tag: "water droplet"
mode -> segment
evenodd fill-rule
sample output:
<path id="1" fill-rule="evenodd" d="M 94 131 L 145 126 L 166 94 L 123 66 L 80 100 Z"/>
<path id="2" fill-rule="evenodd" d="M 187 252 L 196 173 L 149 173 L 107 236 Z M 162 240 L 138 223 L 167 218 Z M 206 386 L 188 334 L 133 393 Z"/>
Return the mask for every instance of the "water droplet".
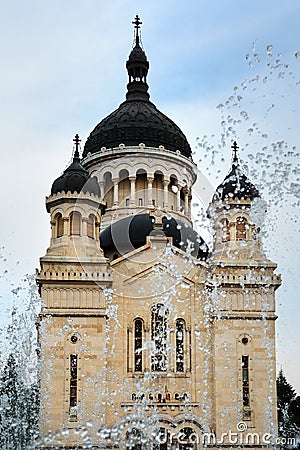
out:
<path id="1" fill-rule="evenodd" d="M 272 53 L 273 47 L 271 44 L 267 46 L 267 56 L 272 56 Z"/>
<path id="2" fill-rule="evenodd" d="M 300 58 L 300 51 L 297 51 L 295 54 L 295 56 L 297 59 Z"/>

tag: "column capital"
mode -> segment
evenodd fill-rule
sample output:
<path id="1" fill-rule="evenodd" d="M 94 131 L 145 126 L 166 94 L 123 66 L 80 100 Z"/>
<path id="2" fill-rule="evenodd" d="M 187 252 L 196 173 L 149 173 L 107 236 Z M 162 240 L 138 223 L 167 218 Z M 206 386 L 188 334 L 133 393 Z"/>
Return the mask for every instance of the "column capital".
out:
<path id="1" fill-rule="evenodd" d="M 118 184 L 120 180 L 119 181 L 119 177 L 115 177 L 117 178 L 112 178 L 112 182 L 115 184 Z"/>

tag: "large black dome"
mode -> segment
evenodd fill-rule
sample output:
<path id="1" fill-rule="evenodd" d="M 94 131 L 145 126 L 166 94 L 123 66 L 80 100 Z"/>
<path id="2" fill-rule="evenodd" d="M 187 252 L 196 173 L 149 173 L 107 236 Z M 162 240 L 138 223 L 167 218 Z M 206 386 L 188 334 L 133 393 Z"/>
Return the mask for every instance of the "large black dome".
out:
<path id="1" fill-rule="evenodd" d="M 148 100 L 146 101 L 140 101 L 126 100 L 112 113 L 100 122 L 91 133 L 85 145 L 83 154 L 84 158 L 89 152 L 94 153 L 98 151 L 103 147 L 111 148 L 117 147 L 122 143 L 128 146 L 138 146 L 141 142 L 150 147 L 157 147 L 162 145 L 167 149 L 173 151 L 180 150 L 183 155 L 187 157 L 191 156 L 191 148 L 185 136 L 178 126 L 170 119 L 156 108 L 154 104 Z"/>
<path id="2" fill-rule="evenodd" d="M 146 237 L 153 233 L 154 227 L 155 219 L 148 214 L 140 214 L 127 217 L 116 222 L 104 229 L 100 235 L 100 245 L 104 252 L 105 256 L 109 257 L 115 255 L 119 256 L 127 253 L 146 244 Z M 163 233 L 168 237 L 173 237 L 173 245 L 201 260 L 206 260 L 208 253 L 208 246 L 202 238 L 195 230 L 185 224 L 181 221 L 170 216 L 166 216 L 162 218 L 163 228 Z"/>
<path id="3" fill-rule="evenodd" d="M 111 148 L 118 147 L 121 143 L 127 146 L 138 146 L 141 142 L 150 147 L 158 147 L 162 144 L 166 149 L 176 152 L 178 149 L 185 157 L 191 157 L 191 148 L 185 136 L 178 126 L 169 118 L 157 109 L 156 107 L 149 99 L 148 87 L 146 79 L 149 67 L 149 63 L 143 49 L 141 48 L 138 35 L 137 33 L 134 47 L 130 54 L 126 65 L 129 77 L 129 81 L 127 88 L 126 100 L 113 112 L 101 121 L 91 133 L 86 142 L 83 153 L 83 157 L 87 156 L 89 152 L 94 153 L 100 151 L 101 147 Z"/>

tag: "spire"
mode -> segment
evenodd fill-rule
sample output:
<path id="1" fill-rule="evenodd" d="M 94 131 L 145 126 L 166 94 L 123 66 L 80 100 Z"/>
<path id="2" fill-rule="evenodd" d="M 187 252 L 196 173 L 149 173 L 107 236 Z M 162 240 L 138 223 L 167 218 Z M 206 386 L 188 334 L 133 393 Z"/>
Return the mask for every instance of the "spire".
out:
<path id="1" fill-rule="evenodd" d="M 149 63 L 147 59 L 146 55 L 140 44 L 140 27 L 142 23 L 138 15 L 137 15 L 132 23 L 134 26 L 134 46 L 132 50 L 126 63 L 126 67 L 128 72 L 129 80 L 127 88 L 126 100 L 141 100 L 148 101 L 149 97 L 147 80 L 147 76 L 149 68 Z"/>
<path id="2" fill-rule="evenodd" d="M 232 151 L 232 165 L 231 170 L 220 185 L 218 187 L 214 196 L 213 200 L 226 200 L 235 198 L 242 199 L 242 198 L 246 199 L 247 198 L 251 200 L 255 198 L 260 196 L 259 192 L 255 186 L 249 181 L 247 177 L 243 172 L 239 164 L 238 151 L 239 148 L 236 141 L 234 141 L 231 147 Z"/>
<path id="3" fill-rule="evenodd" d="M 51 195 L 53 195 L 64 191 L 65 193 L 69 192 L 67 191 L 80 193 L 81 191 L 85 193 L 88 192 L 98 196 L 100 196 L 100 189 L 98 183 L 95 178 L 91 178 L 88 171 L 84 168 L 80 161 L 80 156 L 79 152 L 81 139 L 77 133 L 73 140 L 75 148 L 73 159 L 70 165 L 64 170 L 63 174 L 54 181 L 52 185 L 51 191 Z"/>

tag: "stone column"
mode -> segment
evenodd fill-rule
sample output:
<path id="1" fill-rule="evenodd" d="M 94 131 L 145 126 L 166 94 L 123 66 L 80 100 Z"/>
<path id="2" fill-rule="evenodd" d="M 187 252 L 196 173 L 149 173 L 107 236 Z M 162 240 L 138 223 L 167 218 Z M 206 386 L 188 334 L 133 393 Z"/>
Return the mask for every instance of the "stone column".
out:
<path id="1" fill-rule="evenodd" d="M 177 203 L 176 210 L 180 212 L 181 206 L 181 200 L 180 195 L 181 191 L 181 187 L 178 183 L 177 186 L 178 190 L 176 196 Z"/>
<path id="2" fill-rule="evenodd" d="M 54 239 L 56 236 L 56 222 L 53 220 L 50 221 L 51 231 L 51 239 Z"/>
<path id="3" fill-rule="evenodd" d="M 100 239 L 100 226 L 101 224 L 96 218 L 95 223 L 95 237 L 96 241 L 98 241 L 99 243 Z"/>
<path id="4" fill-rule="evenodd" d="M 147 194 L 147 199 L 148 207 L 152 207 L 153 206 L 152 199 L 152 185 L 154 180 L 154 176 L 148 175 L 150 176 L 147 176 L 148 187 Z"/>
<path id="5" fill-rule="evenodd" d="M 188 216 L 189 210 L 189 190 L 187 186 L 186 185 L 183 189 L 184 197 L 184 214 Z"/>
<path id="6" fill-rule="evenodd" d="M 130 183 L 130 206 L 136 206 L 135 191 L 135 186 L 136 178 L 135 176 L 131 176 L 129 177 Z"/>
<path id="7" fill-rule="evenodd" d="M 69 217 L 63 217 L 63 235 L 68 235 L 70 234 L 69 229 Z"/>
<path id="8" fill-rule="evenodd" d="M 116 178 L 112 179 L 114 191 L 113 194 L 113 206 L 118 206 L 119 202 L 118 193 L 118 188 L 119 178 Z"/>
<path id="9" fill-rule="evenodd" d="M 81 236 L 85 236 L 86 238 L 87 234 L 87 225 L 88 219 L 86 218 L 82 218 L 82 225 Z"/>
<path id="10" fill-rule="evenodd" d="M 101 194 L 100 194 L 102 199 L 103 198 L 104 198 L 105 193 L 104 190 L 105 186 L 105 182 L 104 181 L 100 181 L 99 183 Z"/>
<path id="11" fill-rule="evenodd" d="M 229 229 L 230 241 L 235 241 L 236 237 L 236 227 L 234 222 L 229 222 L 228 227 L 229 225 Z"/>
<path id="12" fill-rule="evenodd" d="M 163 196 L 164 208 L 168 208 L 168 188 L 170 181 L 169 179 L 165 178 L 164 177 L 163 183 L 164 191 Z"/>
<path id="13" fill-rule="evenodd" d="M 191 218 L 191 207 L 192 195 L 192 191 L 191 187 L 189 191 L 188 202 L 188 217 Z"/>

